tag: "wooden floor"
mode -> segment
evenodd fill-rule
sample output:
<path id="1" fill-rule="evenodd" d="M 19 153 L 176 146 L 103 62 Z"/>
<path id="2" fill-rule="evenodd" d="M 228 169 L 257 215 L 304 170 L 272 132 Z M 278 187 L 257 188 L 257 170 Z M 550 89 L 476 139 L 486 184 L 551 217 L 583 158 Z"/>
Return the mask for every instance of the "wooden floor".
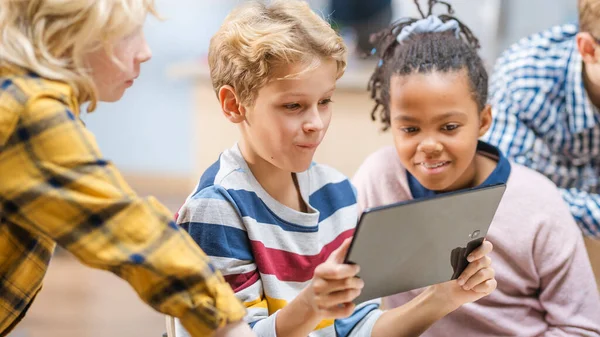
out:
<path id="1" fill-rule="evenodd" d="M 41 292 L 24 319 L 18 327 L 9 337 L 161 337 L 164 331 L 164 317 L 144 305 L 127 283 L 109 273 L 85 267 L 68 253 L 59 251 L 52 261 Z M 191 187 L 186 191 L 162 193 L 158 197 L 174 212 L 185 199 L 187 193 L 191 191 Z M 153 193 L 146 188 L 136 188 L 142 194 Z"/>
<path id="2" fill-rule="evenodd" d="M 154 312 L 142 303 L 126 283 L 108 273 L 94 270 L 84 267 L 69 256 L 62 256 L 53 260 L 42 291 L 25 318 L 18 328 L 10 337 L 105 337 L 109 336 L 154 337 L 160 337 L 164 331 L 164 320 L 160 314 Z"/>

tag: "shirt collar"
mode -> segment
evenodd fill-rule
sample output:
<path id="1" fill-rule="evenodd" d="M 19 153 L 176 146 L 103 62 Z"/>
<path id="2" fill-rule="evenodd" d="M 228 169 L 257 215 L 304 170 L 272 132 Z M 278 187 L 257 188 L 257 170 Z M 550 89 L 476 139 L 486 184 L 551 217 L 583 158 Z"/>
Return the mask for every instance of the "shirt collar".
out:
<path id="1" fill-rule="evenodd" d="M 510 163 L 504 155 L 499 150 L 499 149 L 485 142 L 478 141 L 477 152 L 498 161 L 498 164 L 494 170 L 482 184 L 477 187 L 489 186 L 507 182 L 510 175 L 511 169 Z M 418 180 L 407 171 L 408 184 L 412 195 L 414 199 L 434 196 L 440 193 L 428 189 L 421 185 Z"/>

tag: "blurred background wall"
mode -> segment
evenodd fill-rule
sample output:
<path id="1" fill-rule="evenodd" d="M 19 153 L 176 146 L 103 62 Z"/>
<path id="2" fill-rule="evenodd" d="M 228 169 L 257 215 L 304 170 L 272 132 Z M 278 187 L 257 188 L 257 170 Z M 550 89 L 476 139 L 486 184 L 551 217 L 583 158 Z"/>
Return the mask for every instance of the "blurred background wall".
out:
<path id="1" fill-rule="evenodd" d="M 200 144 L 190 141 L 199 130 L 193 119 L 202 107 L 194 106 L 194 89 L 198 81 L 207 79 L 191 76 L 169 77 L 169 68 L 183 64 L 203 63 L 208 49 L 209 40 L 227 14 L 240 0 L 157 0 L 158 8 L 165 18 L 165 22 L 149 19 L 146 28 L 147 37 L 153 50 L 153 60 L 143 65 L 141 76 L 120 102 L 100 105 L 97 111 L 85 117 L 89 127 L 95 134 L 106 156 L 114 161 L 125 172 L 136 174 L 184 176 L 196 174 L 194 154 L 209 144 Z M 489 64 L 499 53 L 510 44 L 527 35 L 551 26 L 576 19 L 576 0 L 477 0 L 451 0 L 458 17 L 471 27 L 482 43 L 481 53 Z M 417 14 L 412 0 L 393 0 L 393 19 Z M 310 0 L 311 5 L 322 14 L 328 16 L 328 0 Z M 214 115 L 220 112 L 211 110 Z M 216 102 L 214 98 L 208 104 Z"/>

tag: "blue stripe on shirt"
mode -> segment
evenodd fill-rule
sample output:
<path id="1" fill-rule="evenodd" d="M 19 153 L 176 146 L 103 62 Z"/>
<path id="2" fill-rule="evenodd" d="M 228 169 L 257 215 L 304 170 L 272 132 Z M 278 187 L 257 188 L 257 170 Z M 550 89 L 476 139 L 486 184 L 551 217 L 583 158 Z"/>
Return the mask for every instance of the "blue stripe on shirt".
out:
<path id="1" fill-rule="evenodd" d="M 239 260 L 253 260 L 250 243 L 247 233 L 243 230 L 222 224 L 213 224 L 193 222 L 183 223 L 180 225 L 186 227 L 190 235 L 199 245 L 207 255 L 221 257 L 232 258 Z"/>
<path id="2" fill-rule="evenodd" d="M 227 192 L 229 193 L 238 207 L 243 217 L 249 217 L 255 219 L 257 222 L 268 225 L 275 225 L 288 232 L 295 232 L 312 233 L 318 231 L 318 226 L 304 226 L 290 223 L 282 219 L 272 212 L 264 203 L 256 193 L 244 190 L 228 190 Z"/>
<path id="3" fill-rule="evenodd" d="M 275 225 L 288 232 L 295 232 L 312 233 L 318 231 L 318 226 L 302 226 L 285 221 L 272 212 L 264 203 L 256 193 L 244 190 L 236 190 L 232 189 L 228 190 L 219 185 L 214 185 L 204 189 L 192 196 L 192 199 L 212 199 L 228 201 L 231 205 L 236 207 L 236 210 L 241 217 L 248 217 L 253 219 L 262 224 L 269 225 Z"/>
<path id="4" fill-rule="evenodd" d="M 202 176 L 199 183 L 198 187 L 194 194 L 195 194 L 210 186 L 214 184 L 215 182 L 216 177 L 220 169 L 220 157 L 219 160 L 218 160 L 209 167 Z"/>
<path id="5" fill-rule="evenodd" d="M 321 222 L 329 217 L 342 208 L 350 206 L 356 203 L 356 195 L 351 183 L 347 180 L 337 183 L 331 183 L 324 186 L 310 196 L 309 202 L 313 207 L 317 208 L 320 213 L 319 222 Z"/>

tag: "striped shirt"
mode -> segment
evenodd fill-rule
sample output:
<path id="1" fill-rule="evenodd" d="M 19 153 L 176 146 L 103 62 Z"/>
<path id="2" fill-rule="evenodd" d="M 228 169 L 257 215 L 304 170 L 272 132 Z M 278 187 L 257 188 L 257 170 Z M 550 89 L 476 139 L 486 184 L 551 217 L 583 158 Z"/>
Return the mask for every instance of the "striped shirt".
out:
<path id="1" fill-rule="evenodd" d="M 229 322 L 242 320 L 245 311 L 222 276 L 214 271 L 207 258 L 197 247 L 187 234 L 172 221 L 170 212 L 153 198 L 142 199 L 133 192 L 113 165 L 102 156 L 91 133 L 87 131 L 79 117 L 79 107 L 71 87 L 64 83 L 47 80 L 31 73 L 0 68 L 0 336 L 4 336 L 22 317 L 40 288 L 56 243 L 64 247 L 89 266 L 109 271 L 129 282 L 143 300 L 157 310 L 181 318 L 187 328 L 197 336 L 209 336 L 211 332 Z"/>
<path id="2" fill-rule="evenodd" d="M 563 197 L 585 235 L 600 237 L 600 118 L 597 108 L 592 104 L 584 87 L 582 58 L 577 49 L 575 39 L 578 29 L 576 25 L 568 24 L 550 29 L 521 40 L 504 52 L 497 62 L 490 83 L 490 103 L 493 108 L 494 121 L 484 140 L 499 147 L 511 160 L 539 171 L 557 184 Z"/>
<path id="3" fill-rule="evenodd" d="M 352 236 L 357 222 L 357 209 L 355 191 L 348 179 L 340 173 L 326 166 L 314 164 L 306 171 L 296 175 L 301 194 L 309 208 L 309 212 L 302 213 L 282 205 L 266 192 L 252 174 L 236 145 L 222 154 L 217 162 L 204 173 L 195 192 L 191 195 L 180 211 L 178 221 L 210 257 L 216 267 L 221 270 L 239 298 L 248 308 L 247 320 L 259 337 L 276 336 L 275 325 L 277 312 L 297 296 L 302 289 L 311 281 L 315 267 L 324 262 L 331 252 L 340 246 L 345 239 Z M 368 336 L 380 313 L 378 300 L 360 305 L 352 316 L 343 320 L 321 322 L 310 336 L 314 337 L 335 336 Z"/>

